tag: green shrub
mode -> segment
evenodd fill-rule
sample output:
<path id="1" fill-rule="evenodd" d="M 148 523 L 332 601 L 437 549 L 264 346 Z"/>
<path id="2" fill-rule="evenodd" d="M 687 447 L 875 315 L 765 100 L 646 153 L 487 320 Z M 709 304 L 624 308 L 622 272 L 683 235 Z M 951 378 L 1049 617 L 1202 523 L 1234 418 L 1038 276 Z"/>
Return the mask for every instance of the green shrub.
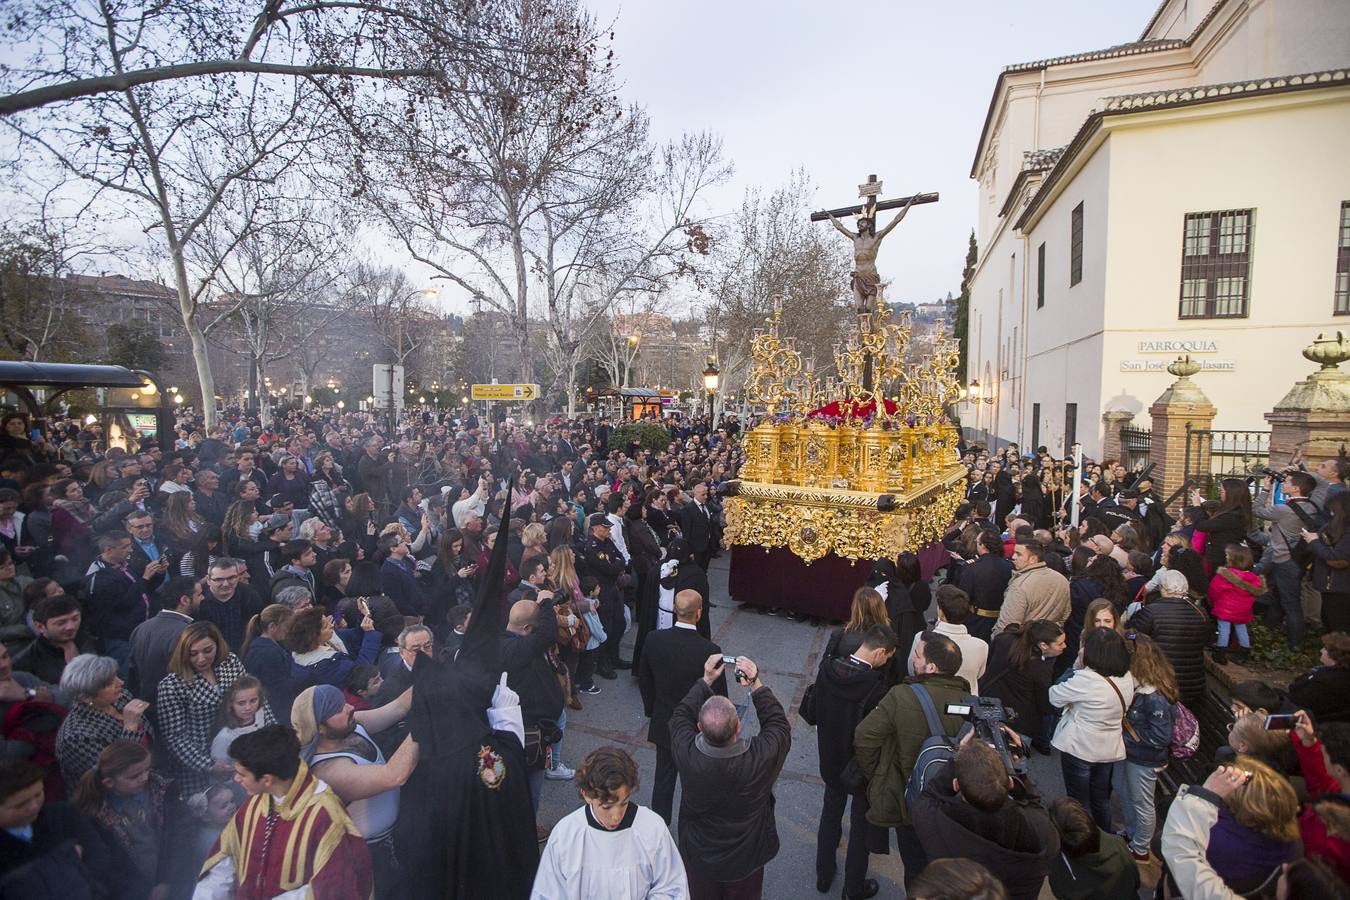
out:
<path id="1" fill-rule="evenodd" d="M 629 422 L 618 427 L 609 435 L 608 450 L 624 450 L 635 439 L 640 447 L 655 452 L 667 449 L 671 441 L 671 433 L 666 427 L 649 422 Z"/>
<path id="2" fill-rule="evenodd" d="M 1289 650 L 1284 633 L 1267 628 L 1261 620 L 1257 619 L 1248 625 L 1252 640 L 1252 651 L 1249 664 L 1252 669 L 1263 670 L 1303 672 L 1320 663 L 1320 656 L 1322 629 L 1312 623 L 1308 623 L 1302 647 L 1296 651 Z"/>

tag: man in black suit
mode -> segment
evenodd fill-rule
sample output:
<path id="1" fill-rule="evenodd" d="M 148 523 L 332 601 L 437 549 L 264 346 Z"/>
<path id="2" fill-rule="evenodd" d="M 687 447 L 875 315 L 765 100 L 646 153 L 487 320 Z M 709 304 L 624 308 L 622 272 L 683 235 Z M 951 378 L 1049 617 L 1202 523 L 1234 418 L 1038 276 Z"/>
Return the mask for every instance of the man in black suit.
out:
<path id="1" fill-rule="evenodd" d="M 707 485 L 699 482 L 691 490 L 691 502 L 685 505 L 681 511 L 682 527 L 684 537 L 701 568 L 706 572 L 715 546 L 712 537 L 714 529 L 713 514 L 707 503 L 708 497 Z"/>
<path id="2" fill-rule="evenodd" d="M 577 452 L 575 446 L 566 431 L 561 431 L 556 442 L 555 453 L 555 457 L 558 465 L 561 466 L 564 462 L 576 460 Z"/>
<path id="3" fill-rule="evenodd" d="M 670 751 L 669 720 L 674 709 L 685 697 L 694 683 L 703 676 L 705 663 L 710 655 L 722 653 L 718 645 L 698 634 L 696 627 L 702 613 L 702 597 L 694 590 L 685 590 L 677 593 L 674 599 L 676 621 L 673 627 L 652 632 L 647 638 L 639 662 L 638 680 L 645 713 L 650 719 L 647 739 L 656 746 L 656 770 L 653 782 L 651 809 L 670 824 L 677 773 Z M 724 697 L 727 692 L 724 674 L 716 682 L 714 691 Z"/>
<path id="4" fill-rule="evenodd" d="M 969 633 L 986 641 L 990 640 L 1013 569 L 1011 561 L 1004 557 L 1002 539 L 996 531 L 988 530 L 979 535 L 976 560 L 962 570 L 958 585 L 970 598 L 974 615 L 968 617 L 966 624 Z"/>
<path id="5" fill-rule="evenodd" d="M 878 881 L 866 878 L 871 827 L 866 820 L 867 804 L 865 791 L 857 792 L 844 782 L 843 774 L 854 754 L 853 737 L 857 726 L 885 695 L 889 686 L 884 672 L 897 649 L 897 637 L 888 625 L 876 625 L 866 631 L 860 646 L 852 655 L 822 659 L 815 683 L 816 724 L 820 775 L 825 784 L 823 805 L 817 833 L 817 891 L 828 892 L 837 870 L 836 854 L 842 835 L 842 818 L 847 805 L 850 810 L 850 825 L 845 867 L 844 896 L 867 898 L 879 893 Z"/>
<path id="6" fill-rule="evenodd" d="M 575 494 L 577 486 L 580 482 L 580 478 L 574 473 L 575 465 L 575 457 L 559 458 L 559 472 L 557 477 L 565 494 L 569 498 Z"/>

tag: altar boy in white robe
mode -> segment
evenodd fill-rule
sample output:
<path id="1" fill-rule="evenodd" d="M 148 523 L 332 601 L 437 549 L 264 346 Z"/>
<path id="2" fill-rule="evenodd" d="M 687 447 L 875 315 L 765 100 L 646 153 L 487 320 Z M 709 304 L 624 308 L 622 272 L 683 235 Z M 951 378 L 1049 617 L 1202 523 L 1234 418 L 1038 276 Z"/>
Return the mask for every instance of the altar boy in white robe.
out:
<path id="1" fill-rule="evenodd" d="M 639 783 L 637 763 L 626 752 L 614 747 L 603 747 L 590 753 L 577 769 L 575 779 L 584 806 L 562 819 L 550 834 L 533 886 L 531 900 L 641 900 L 647 898 L 686 900 L 690 896 L 683 863 L 674 840 L 662 817 L 630 800 Z"/>

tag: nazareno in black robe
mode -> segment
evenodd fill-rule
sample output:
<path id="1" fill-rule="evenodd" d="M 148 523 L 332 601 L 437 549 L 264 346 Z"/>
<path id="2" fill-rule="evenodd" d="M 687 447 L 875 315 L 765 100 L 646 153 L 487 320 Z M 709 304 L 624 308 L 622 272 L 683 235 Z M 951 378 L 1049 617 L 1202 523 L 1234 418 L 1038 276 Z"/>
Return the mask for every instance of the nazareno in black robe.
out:
<path id="1" fill-rule="evenodd" d="M 666 560 L 673 559 L 679 561 L 676 570 L 665 578 L 660 577 L 662 563 L 650 568 L 647 577 L 639 582 L 638 599 L 638 624 L 633 656 L 634 674 L 638 671 L 637 666 L 646 637 L 657 625 L 660 592 L 662 587 L 671 591 L 672 598 L 682 590 L 691 589 L 699 593 L 703 601 L 703 612 L 696 627 L 699 634 L 711 641 L 710 614 L 710 588 L 707 574 L 697 563 L 683 538 L 672 541 L 667 551 Z"/>
<path id="2" fill-rule="evenodd" d="M 401 811 L 395 834 L 395 849 L 404 871 L 404 896 L 416 900 L 528 899 L 540 858 L 522 744 L 512 732 L 491 729 L 486 715 L 501 673 L 496 654 L 499 625 L 496 606 L 505 569 L 507 514 L 503 519 L 488 569 L 479 583 L 474 611 L 461 648 L 454 661 L 439 663 L 419 657 L 409 720 L 410 730 L 419 747 L 419 764 L 401 794 Z"/>

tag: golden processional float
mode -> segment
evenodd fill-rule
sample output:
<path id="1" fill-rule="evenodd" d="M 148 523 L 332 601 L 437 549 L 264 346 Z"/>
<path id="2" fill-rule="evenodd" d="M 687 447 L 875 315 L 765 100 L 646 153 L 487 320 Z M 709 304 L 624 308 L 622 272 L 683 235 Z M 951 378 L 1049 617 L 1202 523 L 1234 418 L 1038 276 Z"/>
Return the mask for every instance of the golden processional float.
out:
<path id="1" fill-rule="evenodd" d="M 745 462 L 725 501 L 727 544 L 786 547 L 806 565 L 831 553 L 850 560 L 891 558 L 939 539 L 965 495 L 966 472 L 956 452 L 959 436 L 945 409 L 958 399 L 958 343 L 938 325 L 931 352 L 912 365 L 903 362 L 913 333 L 907 312 L 896 322 L 877 287 L 869 298 L 872 310 L 859 312 L 844 341 L 834 344 L 834 376 L 817 379 L 814 358 L 803 358 L 792 336 L 780 336 L 782 298 L 775 298 L 773 316 L 752 336 L 752 367 L 743 390 L 748 402 L 768 408 L 771 417 L 744 435 Z"/>

